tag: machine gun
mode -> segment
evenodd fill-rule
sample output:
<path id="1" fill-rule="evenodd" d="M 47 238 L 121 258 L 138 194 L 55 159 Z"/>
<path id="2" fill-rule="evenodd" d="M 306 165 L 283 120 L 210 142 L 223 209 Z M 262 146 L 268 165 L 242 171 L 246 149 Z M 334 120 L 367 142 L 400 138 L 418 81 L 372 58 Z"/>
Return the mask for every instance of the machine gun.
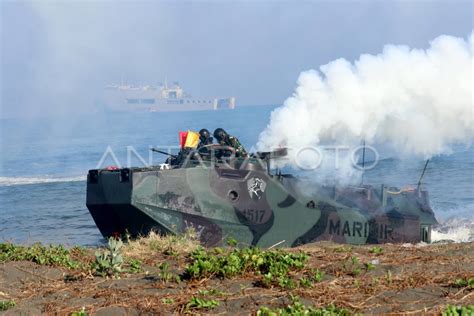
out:
<path id="1" fill-rule="evenodd" d="M 270 159 L 275 159 L 284 157 L 288 155 L 288 151 L 287 148 L 280 148 L 273 151 L 265 152 L 257 152 L 253 154 L 255 157 L 265 161 L 266 163 L 267 173 L 270 174 Z"/>
<path id="2" fill-rule="evenodd" d="M 286 148 L 280 148 L 273 151 L 265 152 L 256 152 L 255 155 L 256 157 L 264 160 L 271 159 L 281 158 L 287 156 L 288 154 L 288 149 Z"/>
<path id="3" fill-rule="evenodd" d="M 177 158 L 179 156 L 171 154 L 167 152 L 159 150 L 155 148 L 150 148 L 151 151 L 156 152 L 169 156 L 173 158 Z"/>

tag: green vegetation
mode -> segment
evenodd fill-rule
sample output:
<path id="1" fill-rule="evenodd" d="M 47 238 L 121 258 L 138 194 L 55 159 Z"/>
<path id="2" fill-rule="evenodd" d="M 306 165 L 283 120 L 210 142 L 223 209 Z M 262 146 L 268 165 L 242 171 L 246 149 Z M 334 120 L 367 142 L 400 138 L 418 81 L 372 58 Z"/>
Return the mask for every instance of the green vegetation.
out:
<path id="1" fill-rule="evenodd" d="M 406 290 L 408 294 L 414 288 L 424 288 L 449 289 L 449 296 L 434 299 L 427 293 L 428 303 L 424 312 L 455 316 L 474 315 L 474 306 L 469 305 L 469 295 L 474 286 L 474 280 L 469 273 L 467 257 L 463 257 L 459 267 L 444 266 L 445 270 L 426 268 L 435 266 L 431 259 L 439 255 L 440 248 L 410 249 L 414 255 L 426 256 L 421 265 L 412 260 L 413 256 L 393 255 L 397 251 L 404 255 L 405 249 L 388 245 L 382 247 L 353 246 L 352 251 L 346 246 L 318 246 L 314 249 L 283 249 L 235 248 L 232 239 L 226 239 L 227 245 L 217 248 L 204 248 L 181 237 L 152 235 L 147 239 L 130 240 L 128 244 L 110 238 L 108 245 L 95 250 L 88 248 L 34 245 L 30 246 L 16 246 L 9 243 L 0 244 L 0 265 L 4 266 L 3 274 L 14 273 L 16 277 L 26 280 L 21 289 L 42 297 L 48 297 L 54 283 L 54 290 L 74 293 L 54 302 L 58 306 L 35 300 L 35 296 L 27 297 L 7 284 L 0 290 L 4 301 L 0 301 L 0 312 L 21 304 L 21 310 L 43 308 L 51 313 L 86 316 L 86 311 L 80 307 L 77 297 L 95 299 L 120 294 L 129 308 L 153 314 L 170 313 L 205 314 L 225 311 L 232 314 L 283 315 L 347 315 L 353 312 L 344 308 L 370 312 L 373 306 L 368 299 L 377 293 L 385 294 Z M 406 295 L 395 296 L 393 311 L 407 311 L 405 304 Z M 109 280 L 105 283 L 94 276 L 111 277 L 123 276 L 126 280 Z M 454 250 L 467 248 L 469 254 L 473 246 L 460 244 Z M 301 300 L 297 297 L 283 297 L 292 292 L 301 296 Z M 159 298 L 150 288 L 159 288 Z M 20 267 L 15 260 L 27 260 Z M 55 268 L 40 267 L 35 264 L 51 265 Z M 259 290 L 255 287 L 267 287 L 273 290 Z M 446 248 L 446 256 L 452 254 L 451 249 Z M 43 282 L 51 276 L 53 282 Z M 352 302 L 351 293 L 357 294 Z M 104 306 L 112 306 L 107 300 Z M 406 305 L 413 301 L 407 298 Z M 126 290 L 133 287 L 133 291 Z"/>
<path id="2" fill-rule="evenodd" d="M 391 285 L 393 280 L 391 271 L 389 269 L 386 274 L 386 281 L 388 285 Z"/>
<path id="3" fill-rule="evenodd" d="M 312 286 L 312 282 L 311 279 L 305 277 L 301 277 L 303 278 L 300 278 L 299 282 L 301 287 L 310 287 Z"/>
<path id="4" fill-rule="evenodd" d="M 171 268 L 170 267 L 169 263 L 165 262 L 158 264 L 158 267 L 160 271 L 159 273 L 159 277 L 162 281 L 167 282 L 171 281 L 174 278 L 179 277 L 171 272 L 169 268 Z"/>
<path id="5" fill-rule="evenodd" d="M 349 259 L 344 261 L 343 264 L 343 271 L 349 275 L 354 276 L 358 276 L 360 275 L 362 271 L 360 263 L 360 259 L 357 257 L 353 256 Z"/>
<path id="6" fill-rule="evenodd" d="M 193 296 L 190 301 L 186 304 L 186 309 L 212 309 L 218 306 L 219 306 L 219 302 L 215 300 L 208 300 L 206 299 Z"/>
<path id="7" fill-rule="evenodd" d="M 0 311 L 5 311 L 16 306 L 16 304 L 13 300 L 9 300 L 7 301 L 0 301 Z"/>
<path id="8" fill-rule="evenodd" d="M 210 290 L 198 290 L 197 294 L 201 296 L 220 296 L 225 294 L 221 291 L 216 289 L 212 289 Z"/>
<path id="9" fill-rule="evenodd" d="M 442 316 L 469 316 L 474 315 L 474 305 L 462 306 L 460 306 L 448 305 L 444 310 L 442 313 Z"/>
<path id="10" fill-rule="evenodd" d="M 199 241 L 194 230 L 188 228 L 184 234 L 174 235 L 162 236 L 153 232 L 151 232 L 148 236 L 133 240 L 131 240 L 124 246 L 124 254 L 132 256 L 144 257 L 152 251 L 155 252 L 157 251 L 170 256 L 175 256 L 189 253 L 198 247 Z"/>
<path id="11" fill-rule="evenodd" d="M 320 269 L 312 269 L 304 275 L 307 275 L 302 277 L 301 277 L 299 281 L 299 285 L 302 287 L 310 287 L 315 283 L 321 282 L 325 274 L 324 272 L 319 270 Z"/>
<path id="12" fill-rule="evenodd" d="M 238 243 L 237 240 L 231 237 L 229 238 L 228 238 L 226 242 L 228 246 L 235 247 L 237 244 Z"/>
<path id="13" fill-rule="evenodd" d="M 62 245 L 56 246 L 50 245 L 47 247 L 37 243 L 31 246 L 17 246 L 10 243 L 0 243 L 0 262 L 11 261 L 30 261 L 41 265 L 62 266 L 75 269 L 79 267 L 79 263 L 71 259 L 71 251 L 66 249 Z"/>
<path id="14" fill-rule="evenodd" d="M 175 303 L 174 299 L 170 298 L 162 298 L 161 301 L 165 304 L 170 305 Z"/>
<path id="15" fill-rule="evenodd" d="M 376 254 L 381 254 L 385 251 L 384 250 L 382 247 L 378 246 L 376 246 L 372 247 L 369 251 L 369 253 Z"/>
<path id="16" fill-rule="evenodd" d="M 380 283 L 380 281 L 378 277 L 373 277 L 371 281 L 371 284 L 373 288 L 378 286 Z"/>
<path id="17" fill-rule="evenodd" d="M 198 248 L 190 254 L 192 262 L 185 267 L 184 279 L 201 279 L 214 276 L 222 278 L 226 278 L 247 273 L 254 273 L 258 275 L 263 275 L 263 285 L 268 286 L 275 284 L 284 287 L 293 287 L 297 284 L 289 278 L 289 272 L 293 270 L 299 270 L 303 268 L 308 258 L 306 254 L 302 252 L 296 253 L 285 252 L 280 250 L 264 251 L 257 248 L 234 249 L 230 251 L 226 251 L 221 248 L 217 248 L 206 250 L 202 248 Z"/>
<path id="18" fill-rule="evenodd" d="M 128 261 L 129 267 L 128 271 L 132 273 L 139 273 L 143 271 L 142 267 L 142 263 L 141 260 L 135 259 L 131 259 Z"/>
<path id="19" fill-rule="evenodd" d="M 325 274 L 324 272 L 319 270 L 320 269 L 315 269 L 317 270 L 312 270 L 312 278 L 314 282 L 321 282 Z"/>
<path id="20" fill-rule="evenodd" d="M 457 287 L 474 287 L 474 278 L 468 278 L 470 279 L 464 278 L 466 279 L 457 279 L 454 281 L 454 285 Z"/>
<path id="21" fill-rule="evenodd" d="M 335 248 L 334 247 L 334 252 L 341 253 L 347 252 L 351 252 L 352 251 L 352 247 L 348 246 L 340 246 Z"/>
<path id="22" fill-rule="evenodd" d="M 71 312 L 71 316 L 86 316 L 88 315 L 87 312 L 86 313 L 84 306 L 80 311 L 76 311 L 72 313 Z"/>
<path id="23" fill-rule="evenodd" d="M 276 281 L 272 280 L 272 274 L 266 274 L 265 276 L 264 274 L 263 285 L 266 287 L 270 287 L 276 283 L 278 286 L 284 288 L 289 289 L 293 289 L 297 287 L 297 283 L 292 279 L 286 275 L 282 275 L 276 278 Z"/>
<path id="24" fill-rule="evenodd" d="M 108 248 L 102 252 L 96 251 L 95 255 L 96 259 L 95 263 L 93 264 L 93 268 L 96 274 L 102 276 L 117 276 L 122 270 L 122 266 L 124 261 L 121 253 L 121 249 L 123 245 L 123 242 L 112 237 L 110 237 L 108 243 Z"/>
<path id="25" fill-rule="evenodd" d="M 167 256 L 176 258 L 179 257 L 180 253 L 179 251 L 172 247 L 167 247 L 169 248 L 164 249 L 162 253 Z"/>
<path id="26" fill-rule="evenodd" d="M 375 269 L 375 265 L 373 263 L 369 262 L 368 262 L 364 264 L 366 271 L 370 271 Z"/>
<path id="27" fill-rule="evenodd" d="M 350 312 L 348 310 L 335 307 L 334 305 L 330 305 L 326 307 L 321 308 L 307 307 L 301 303 L 298 297 L 291 296 L 292 303 L 284 308 L 272 309 L 265 307 L 260 308 L 257 312 L 257 316 L 261 316 L 294 315 L 322 316 L 343 315 L 350 315 Z"/>
<path id="28" fill-rule="evenodd" d="M 360 259 L 355 256 L 353 256 L 349 258 L 351 259 L 346 259 L 343 263 L 342 268 L 342 272 L 346 274 L 351 276 L 356 277 L 362 274 L 363 271 L 368 272 L 375 269 L 376 265 L 370 262 L 362 263 Z"/>

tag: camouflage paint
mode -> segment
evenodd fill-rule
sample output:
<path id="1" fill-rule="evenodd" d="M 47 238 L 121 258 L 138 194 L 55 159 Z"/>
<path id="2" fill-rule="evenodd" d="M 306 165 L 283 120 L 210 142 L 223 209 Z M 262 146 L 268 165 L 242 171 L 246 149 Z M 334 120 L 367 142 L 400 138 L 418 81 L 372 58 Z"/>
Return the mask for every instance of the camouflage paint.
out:
<path id="1" fill-rule="evenodd" d="M 356 244 L 394 242 L 416 242 L 424 240 L 429 242 L 431 226 L 436 220 L 429 205 L 427 192 L 419 190 L 401 191 L 395 188 L 365 186 L 359 187 L 316 187 L 312 195 L 298 190 L 298 180 L 292 177 L 267 174 L 264 161 L 254 158 L 244 160 L 238 159 L 230 163 L 188 162 L 184 167 L 162 170 L 157 167 L 110 170 L 89 170 L 87 189 L 87 205 L 99 229 L 106 236 L 127 231 L 133 235 L 145 234 L 152 229 L 164 234 L 179 234 L 191 227 L 197 232 L 203 244 L 210 246 L 223 244 L 229 237 L 235 238 L 243 245 L 252 245 L 267 247 L 277 244 L 281 246 L 294 246 L 320 240 L 332 240 L 336 242 Z"/>

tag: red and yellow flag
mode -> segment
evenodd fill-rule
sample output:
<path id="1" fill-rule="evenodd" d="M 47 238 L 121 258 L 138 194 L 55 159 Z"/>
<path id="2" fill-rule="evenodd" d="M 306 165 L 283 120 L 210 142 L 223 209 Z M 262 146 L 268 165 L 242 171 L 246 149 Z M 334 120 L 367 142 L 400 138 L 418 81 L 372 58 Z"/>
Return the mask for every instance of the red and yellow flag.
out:
<path id="1" fill-rule="evenodd" d="M 197 147 L 199 143 L 199 133 L 192 131 L 187 130 L 189 131 L 185 132 L 179 132 L 179 136 L 180 144 L 181 148 L 193 148 L 193 149 Z"/>
<path id="2" fill-rule="evenodd" d="M 197 147 L 199 143 L 199 133 L 192 131 L 188 131 L 185 144 L 184 147 L 187 148 L 193 148 L 193 149 Z"/>
<path id="3" fill-rule="evenodd" d="M 179 134 L 179 141 L 181 148 L 184 148 L 184 144 L 185 145 L 188 132 L 184 132 L 180 131 Z"/>

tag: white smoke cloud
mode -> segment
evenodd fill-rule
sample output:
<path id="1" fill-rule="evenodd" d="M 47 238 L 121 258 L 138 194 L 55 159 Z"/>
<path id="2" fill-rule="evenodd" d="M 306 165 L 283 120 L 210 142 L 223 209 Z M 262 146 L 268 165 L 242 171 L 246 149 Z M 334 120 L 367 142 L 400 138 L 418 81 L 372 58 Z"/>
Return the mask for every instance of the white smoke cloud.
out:
<path id="1" fill-rule="evenodd" d="M 344 59 L 338 59 L 320 67 L 319 71 L 311 70 L 301 73 L 295 93 L 285 101 L 283 106 L 273 111 L 269 125 L 261 134 L 257 146 L 259 150 L 266 150 L 277 147 L 286 146 L 294 150 L 289 153 L 295 155 L 296 149 L 308 146 L 315 146 L 329 142 L 348 145 L 359 144 L 363 138 L 369 144 L 382 144 L 393 148 L 397 153 L 415 155 L 426 158 L 439 154 L 449 152 L 451 143 L 470 143 L 474 135 L 473 100 L 473 67 L 474 31 L 468 39 L 446 36 L 440 36 L 432 40 L 428 49 L 411 49 L 406 46 L 386 45 L 381 54 L 375 55 L 363 54 L 352 64 Z"/>

